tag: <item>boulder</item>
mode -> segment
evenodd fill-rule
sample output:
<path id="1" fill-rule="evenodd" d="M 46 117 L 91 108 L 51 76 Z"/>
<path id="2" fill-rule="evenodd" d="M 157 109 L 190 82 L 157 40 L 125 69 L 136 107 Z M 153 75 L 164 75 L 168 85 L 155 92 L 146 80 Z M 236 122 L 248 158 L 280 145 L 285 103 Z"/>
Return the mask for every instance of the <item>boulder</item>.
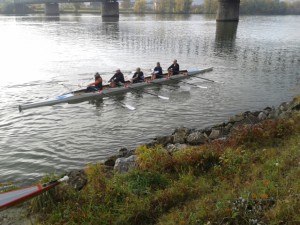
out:
<path id="1" fill-rule="evenodd" d="M 282 102 L 278 108 L 280 109 L 280 111 L 284 112 L 282 111 L 286 111 L 290 108 L 290 104 L 286 102 L 283 102 L 283 104 Z"/>
<path id="2" fill-rule="evenodd" d="M 209 134 L 209 139 L 216 139 L 220 137 L 221 133 L 221 131 L 217 129 L 213 129 L 210 135 Z"/>
<path id="3" fill-rule="evenodd" d="M 270 110 L 268 114 L 266 115 L 268 115 L 268 119 L 272 119 L 276 118 L 276 115 L 277 113 L 274 107 L 273 106 L 272 110 Z"/>
<path id="4" fill-rule="evenodd" d="M 272 110 L 272 108 L 270 107 L 266 107 L 263 111 L 266 115 L 270 115 L 269 114 Z"/>
<path id="5" fill-rule="evenodd" d="M 87 177 L 84 171 L 85 170 L 75 170 L 68 173 L 67 174 L 68 178 L 69 176 L 68 184 L 74 188 L 75 190 L 79 191 L 86 185 L 87 181 Z"/>
<path id="6" fill-rule="evenodd" d="M 258 117 L 261 112 L 262 111 L 256 111 L 251 114 L 254 115 L 256 117 Z"/>
<path id="7" fill-rule="evenodd" d="M 251 125 L 255 124 L 259 122 L 260 122 L 258 118 L 251 114 L 250 114 L 243 119 L 243 120 L 237 122 L 232 126 L 235 128 L 240 126 Z"/>
<path id="8" fill-rule="evenodd" d="M 225 133 L 228 133 L 229 134 L 233 126 L 233 124 L 232 123 L 228 123 L 224 128 Z"/>
<path id="9" fill-rule="evenodd" d="M 190 133 L 187 138 L 187 140 L 186 140 L 188 144 L 193 145 L 204 144 L 208 139 L 206 135 L 205 134 L 198 131 L 197 131 Z"/>
<path id="10" fill-rule="evenodd" d="M 118 150 L 118 155 L 116 156 L 121 157 L 125 157 L 128 153 L 128 149 L 124 147 Z"/>
<path id="11" fill-rule="evenodd" d="M 189 145 L 183 144 L 178 143 L 176 144 L 171 144 L 167 145 L 166 150 L 170 153 L 172 153 L 178 151 L 187 147 Z"/>
<path id="12" fill-rule="evenodd" d="M 292 113 L 291 111 L 284 111 L 286 112 L 282 112 L 279 116 L 279 118 L 287 118 L 291 117 Z"/>
<path id="13" fill-rule="evenodd" d="M 185 143 L 187 135 L 190 133 L 190 129 L 183 127 L 182 127 L 175 129 L 175 130 L 173 134 L 173 143 Z"/>
<path id="14" fill-rule="evenodd" d="M 110 157 L 104 161 L 104 165 L 111 167 L 114 167 L 116 159 L 119 157 L 116 156 L 112 156 Z"/>
<path id="15" fill-rule="evenodd" d="M 124 157 L 121 158 L 118 158 L 115 163 L 114 170 L 119 172 L 122 173 L 128 172 L 129 170 L 134 168 L 136 164 L 136 160 L 137 156 L 135 155 L 133 155 L 126 158 Z"/>
<path id="16" fill-rule="evenodd" d="M 258 118 L 260 121 L 267 119 L 267 114 L 263 111 L 259 113 Z"/>
<path id="17" fill-rule="evenodd" d="M 300 108 L 300 97 L 295 97 L 292 101 L 290 105 L 291 110 L 298 110 L 299 112 Z"/>
<path id="18" fill-rule="evenodd" d="M 243 114 L 239 114 L 237 115 L 236 115 L 230 118 L 229 122 L 232 123 L 238 122 L 244 119 L 244 115 Z"/>
<path id="19" fill-rule="evenodd" d="M 169 144 L 175 143 L 173 142 L 174 138 L 173 136 L 161 136 L 163 137 L 159 137 L 155 138 L 155 142 L 154 143 L 156 143 L 153 145 L 153 143 L 152 144 L 154 147 L 155 144 L 162 144 L 160 145 L 167 146 Z"/>

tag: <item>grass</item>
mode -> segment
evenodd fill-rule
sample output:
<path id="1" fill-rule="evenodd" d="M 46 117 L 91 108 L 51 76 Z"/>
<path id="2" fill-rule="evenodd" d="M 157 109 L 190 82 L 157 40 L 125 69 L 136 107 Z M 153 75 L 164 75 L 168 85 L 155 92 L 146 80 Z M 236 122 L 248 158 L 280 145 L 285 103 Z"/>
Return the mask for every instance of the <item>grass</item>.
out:
<path id="1" fill-rule="evenodd" d="M 205 145 L 187 148 L 170 154 L 161 146 L 150 148 L 141 145 L 137 150 L 137 168 L 126 174 L 107 174 L 105 167 L 100 164 L 88 165 L 86 171 L 88 178 L 88 185 L 78 193 L 66 185 L 56 188 L 49 199 L 42 201 L 37 199 L 33 201 L 40 201 L 39 207 L 33 207 L 32 211 L 42 215 L 39 220 L 40 224 L 159 224 L 163 225 L 196 224 L 300 224 L 300 113 L 295 113 L 290 119 L 269 120 L 250 127 L 241 127 L 226 141 L 214 141 Z"/>

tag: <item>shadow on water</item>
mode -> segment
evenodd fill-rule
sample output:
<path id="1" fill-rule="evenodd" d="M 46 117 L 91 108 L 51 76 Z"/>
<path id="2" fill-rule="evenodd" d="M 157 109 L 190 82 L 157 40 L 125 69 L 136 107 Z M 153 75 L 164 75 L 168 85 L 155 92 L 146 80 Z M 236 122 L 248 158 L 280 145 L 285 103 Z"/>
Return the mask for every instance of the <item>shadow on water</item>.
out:
<path id="1" fill-rule="evenodd" d="M 215 51 L 217 54 L 220 53 L 225 53 L 230 54 L 234 51 L 235 45 L 236 36 L 237 32 L 238 22 L 217 22 L 216 25 L 215 45 Z"/>
<path id="2" fill-rule="evenodd" d="M 119 38 L 119 17 L 102 17 L 101 30 L 105 33 L 107 37 L 113 40 L 118 40 Z"/>
<path id="3" fill-rule="evenodd" d="M 100 98 L 97 98 L 89 100 L 89 104 L 91 104 L 97 107 L 98 108 L 102 107 L 103 105 L 104 107 L 104 103 L 102 102 L 104 102 L 102 98 L 98 99 Z"/>

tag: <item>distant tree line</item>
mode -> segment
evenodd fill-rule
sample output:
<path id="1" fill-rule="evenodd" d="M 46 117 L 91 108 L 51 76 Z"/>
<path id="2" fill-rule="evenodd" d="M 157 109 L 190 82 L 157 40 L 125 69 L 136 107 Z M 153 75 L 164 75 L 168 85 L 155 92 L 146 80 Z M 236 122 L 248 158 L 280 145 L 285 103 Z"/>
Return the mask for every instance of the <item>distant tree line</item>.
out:
<path id="1" fill-rule="evenodd" d="M 186 14 L 193 13 L 215 14 L 217 12 L 218 4 L 218 0 L 205 0 L 203 5 L 196 6 L 192 6 L 193 0 L 153 0 L 153 5 L 147 5 L 147 0 L 136 0 L 133 6 L 130 0 L 122 0 L 121 6 L 123 9 L 132 10 L 136 13 L 154 12 L 159 14 L 170 13 Z M 281 15 L 290 14 L 300 14 L 300 0 L 293 2 L 285 2 L 278 0 L 240 0 L 240 14 L 277 14 Z M 12 4 L 13 0 L 0 0 L 0 13 L 13 13 L 14 11 Z M 81 7 L 81 3 L 73 3 L 74 12 L 78 12 Z M 28 10 L 34 11 L 34 7 L 28 7 Z"/>
<path id="2" fill-rule="evenodd" d="M 243 14 L 282 14 L 280 15 L 289 14 L 300 14 L 300 1 L 294 2 L 285 2 L 277 0 L 241 0 L 240 3 L 240 13 Z M 194 9 L 195 14 L 196 13 L 206 13 L 213 14 L 217 12 L 218 2 L 218 0 L 205 0 L 203 5 Z"/>
<path id="3" fill-rule="evenodd" d="M 191 7 L 193 0 L 155 0 L 153 4 L 153 10 L 154 12 L 163 14 L 164 13 L 184 13 L 186 14 L 191 12 Z M 146 1 L 144 0 L 136 0 L 134 6 L 134 12 L 141 13 L 145 12 L 147 10 Z"/>

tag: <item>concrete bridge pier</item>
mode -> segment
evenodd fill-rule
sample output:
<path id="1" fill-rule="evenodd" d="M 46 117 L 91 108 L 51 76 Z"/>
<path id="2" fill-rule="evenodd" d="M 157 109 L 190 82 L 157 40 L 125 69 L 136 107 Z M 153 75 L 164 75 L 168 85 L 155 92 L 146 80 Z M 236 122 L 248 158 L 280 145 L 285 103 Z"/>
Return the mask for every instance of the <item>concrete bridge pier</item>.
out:
<path id="1" fill-rule="evenodd" d="M 101 11 L 102 17 L 119 17 L 119 2 L 111 1 L 113 2 L 107 1 L 103 1 L 102 3 L 102 7 Z"/>
<path id="2" fill-rule="evenodd" d="M 57 3 L 46 3 L 45 6 L 45 15 L 59 15 L 59 4 Z"/>
<path id="3" fill-rule="evenodd" d="M 29 11 L 28 7 L 24 4 L 14 4 L 14 13 L 17 14 L 25 14 L 29 13 Z"/>
<path id="4" fill-rule="evenodd" d="M 216 20 L 219 21 L 228 21 L 232 22 L 233 21 L 238 22 L 239 20 L 239 12 L 240 0 L 218 0 L 218 5 L 217 16 Z"/>

